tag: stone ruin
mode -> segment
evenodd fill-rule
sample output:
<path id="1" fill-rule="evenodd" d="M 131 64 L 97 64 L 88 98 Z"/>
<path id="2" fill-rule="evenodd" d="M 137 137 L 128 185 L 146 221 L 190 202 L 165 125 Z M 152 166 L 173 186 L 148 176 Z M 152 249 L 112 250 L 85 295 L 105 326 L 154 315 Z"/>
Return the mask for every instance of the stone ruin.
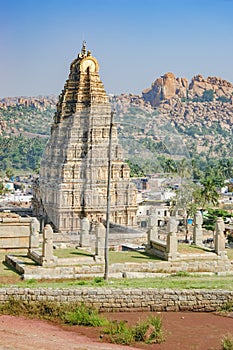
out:
<path id="1" fill-rule="evenodd" d="M 223 219 L 220 217 L 218 217 L 216 222 L 215 225 L 214 245 L 215 253 L 224 258 L 226 258 L 226 253 L 225 249 L 226 239 L 224 233 L 225 229 L 225 225 Z"/>
<path id="2" fill-rule="evenodd" d="M 178 247 L 177 236 L 177 222 L 175 218 L 171 217 L 168 219 L 167 232 L 167 237 L 166 241 L 163 241 L 158 238 L 158 230 L 156 217 L 154 217 L 150 219 L 150 224 L 151 226 L 148 231 L 148 240 L 146 248 L 146 251 L 150 254 L 157 256 L 165 260 L 175 260 L 178 256 L 177 245 Z"/>
<path id="3" fill-rule="evenodd" d="M 203 246 L 203 231 L 202 227 L 203 221 L 202 215 L 200 211 L 197 211 L 194 217 L 194 221 L 193 238 L 193 244 L 197 245 L 198 246 Z"/>
<path id="4" fill-rule="evenodd" d="M 38 264 L 42 266 L 55 266 L 57 261 L 57 259 L 53 254 L 53 231 L 51 225 L 47 224 L 44 228 L 43 231 L 42 252 L 41 252 L 30 247 L 28 251 L 28 257 L 35 261 Z"/>
<path id="5" fill-rule="evenodd" d="M 28 257 L 35 261 L 39 265 L 45 267 L 50 267 L 59 265 L 59 260 L 53 253 L 54 250 L 53 239 L 54 234 L 51 225 L 46 224 L 43 230 L 42 250 L 36 250 L 31 246 L 28 250 Z M 104 263 L 105 241 L 105 237 L 106 229 L 102 223 L 97 223 L 94 229 L 95 235 L 95 250 L 93 253 L 93 260 L 99 263 Z M 82 227 L 80 241 L 81 248 L 85 248 L 90 251 L 90 224 L 88 218 L 82 218 Z M 34 232 L 32 232 L 31 237 L 32 237 L 31 241 L 35 240 L 34 236 Z M 76 261 L 77 265 L 79 263 L 79 259 L 77 257 Z M 68 265 L 69 259 L 66 262 Z"/>
<path id="6" fill-rule="evenodd" d="M 167 232 L 166 241 L 160 240 L 158 234 L 158 225 L 156 216 L 151 216 L 149 222 L 148 238 L 147 242 L 146 251 L 151 254 L 159 257 L 168 261 L 173 260 L 179 260 L 183 257 L 178 252 L 177 225 L 176 217 L 169 217 L 167 224 Z M 214 250 L 208 250 L 210 255 L 213 251 L 217 257 L 224 260 L 228 260 L 225 247 L 226 239 L 224 234 L 225 226 L 224 222 L 222 218 L 218 218 L 215 225 L 214 242 Z M 200 211 L 197 211 L 194 218 L 193 240 L 192 244 L 198 247 L 204 248 L 203 239 L 203 231 L 202 227 L 203 221 L 202 215 Z"/>
<path id="7" fill-rule="evenodd" d="M 38 220 L 34 217 L 22 217 L 17 214 L 9 212 L 0 213 L 0 249 L 11 250 L 13 249 L 38 248 L 39 244 L 39 224 Z"/>
<path id="8" fill-rule="evenodd" d="M 156 232 L 155 227 L 151 227 L 148 236 L 148 243 L 146 247 L 146 253 L 160 257 L 165 261 L 148 260 L 148 262 L 140 263 L 118 263 L 109 265 L 109 276 L 116 278 L 120 278 L 124 277 L 131 278 L 135 278 L 154 277 L 163 271 L 163 273 L 190 272 L 200 273 L 204 271 L 214 273 L 224 274 L 233 273 L 233 269 L 231 263 L 227 257 L 225 251 L 224 225 L 223 220 L 219 218 L 216 223 L 215 238 L 215 251 L 202 251 L 201 253 L 187 254 L 178 253 L 177 230 L 177 223 L 176 218 L 170 217 L 168 221 L 166 241 L 162 241 L 156 238 Z M 5 261 L 21 274 L 24 279 L 51 279 L 70 278 L 74 279 L 81 278 L 90 278 L 98 276 L 102 277 L 104 273 L 105 245 L 105 226 L 101 223 L 96 223 L 94 228 L 95 236 L 95 244 L 94 251 L 88 256 L 86 255 L 80 256 L 80 254 L 73 258 L 58 258 L 54 256 L 53 243 L 53 231 L 50 225 L 44 226 L 43 235 L 42 249 L 34 249 L 31 245 L 28 249 L 28 257 L 37 263 L 37 265 L 20 260 L 19 256 L 15 255 L 6 255 Z M 90 234 L 90 223 L 85 219 L 82 226 L 84 238 L 83 243 L 88 241 L 86 236 Z M 31 243 L 35 240 L 37 230 L 31 230 Z"/>

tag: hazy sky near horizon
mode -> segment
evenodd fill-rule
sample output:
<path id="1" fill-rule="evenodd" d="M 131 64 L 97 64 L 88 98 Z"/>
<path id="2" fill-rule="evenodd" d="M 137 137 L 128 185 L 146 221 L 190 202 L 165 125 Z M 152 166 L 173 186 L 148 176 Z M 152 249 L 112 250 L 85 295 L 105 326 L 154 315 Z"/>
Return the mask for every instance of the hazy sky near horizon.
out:
<path id="1" fill-rule="evenodd" d="M 87 41 L 87 47 L 98 60 L 100 65 L 100 75 L 107 93 L 119 94 L 125 92 L 130 92 L 140 94 L 142 90 L 150 86 L 155 79 L 167 72 L 172 72 L 178 77 L 186 77 L 190 80 L 193 75 L 201 74 L 205 77 L 210 76 L 221 77 L 233 83 L 233 0 L 19 0 L 0 0 L 0 98 L 8 96 L 33 96 L 60 93 L 68 76 L 70 63 L 80 51 L 83 39 Z"/>

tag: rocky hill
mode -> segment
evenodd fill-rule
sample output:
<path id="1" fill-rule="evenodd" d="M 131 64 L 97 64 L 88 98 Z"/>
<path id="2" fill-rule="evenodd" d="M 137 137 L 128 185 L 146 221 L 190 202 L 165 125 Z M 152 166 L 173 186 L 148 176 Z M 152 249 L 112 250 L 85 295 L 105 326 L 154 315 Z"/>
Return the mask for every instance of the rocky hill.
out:
<path id="1" fill-rule="evenodd" d="M 160 124 L 161 122 L 169 124 L 177 130 L 190 151 L 191 156 L 200 154 L 203 158 L 212 157 L 232 157 L 233 151 L 233 136 L 232 132 L 233 128 L 233 85 L 229 82 L 220 78 L 213 77 L 209 77 L 205 79 L 200 75 L 193 77 L 190 84 L 186 78 L 176 78 L 173 73 L 167 73 L 156 80 L 152 84 L 150 88 L 143 90 L 142 95 L 125 95 L 115 96 L 111 98 L 114 107 L 117 113 L 124 115 L 129 114 L 132 107 L 144 109 L 145 113 L 157 114 L 161 117 L 156 119 L 156 123 Z M 148 128 L 145 121 L 145 129 Z"/>
<path id="2" fill-rule="evenodd" d="M 214 77 L 204 78 L 200 75 L 193 77 L 190 84 L 186 78 L 176 78 L 173 73 L 166 73 L 152 83 L 151 87 L 142 91 L 142 95 L 124 94 L 109 97 L 116 114 L 116 121 L 118 125 L 120 139 L 129 139 L 132 147 L 140 153 L 142 145 L 146 146 L 156 155 L 173 156 L 172 152 L 167 150 L 167 144 L 164 148 L 164 136 L 162 130 L 167 130 L 171 127 L 180 135 L 182 142 L 186 145 L 191 157 L 207 161 L 212 158 L 232 158 L 233 152 L 233 137 L 232 133 L 233 119 L 233 85 L 225 80 Z M 50 127 L 56 106 L 57 98 L 53 95 L 43 97 L 23 97 L 5 98 L 0 101 L 0 134 L 1 138 L 15 136 L 48 138 L 50 131 Z M 160 135 L 156 134 L 154 126 L 160 126 Z M 134 141 L 138 142 L 139 146 L 134 145 Z"/>
<path id="3" fill-rule="evenodd" d="M 7 107 L 14 106 L 12 107 L 18 106 L 22 106 L 36 108 L 41 111 L 42 111 L 49 107 L 54 107 L 57 102 L 57 97 L 54 95 L 50 95 L 48 96 L 27 97 L 23 96 L 17 97 L 7 97 L 0 99 L 0 108 L 6 109 Z"/>
<path id="4" fill-rule="evenodd" d="M 174 99 L 189 100 L 187 99 L 194 100 L 209 99 L 209 101 L 216 100 L 233 103 L 233 85 L 229 82 L 220 78 L 214 77 L 203 78 L 201 74 L 193 77 L 190 84 L 186 78 L 176 78 L 174 74 L 169 72 L 157 79 L 153 82 L 150 88 L 146 89 L 142 92 L 142 96 L 144 101 L 148 101 L 153 107 L 160 105 L 161 101 Z"/>
<path id="5" fill-rule="evenodd" d="M 57 100 L 56 96 L 53 95 L 49 96 L 27 97 L 7 97 L 0 100 L 0 136 L 17 136 L 21 134 L 28 137 L 44 137 L 49 134 L 50 127 L 52 120 L 53 115 L 55 111 Z"/>

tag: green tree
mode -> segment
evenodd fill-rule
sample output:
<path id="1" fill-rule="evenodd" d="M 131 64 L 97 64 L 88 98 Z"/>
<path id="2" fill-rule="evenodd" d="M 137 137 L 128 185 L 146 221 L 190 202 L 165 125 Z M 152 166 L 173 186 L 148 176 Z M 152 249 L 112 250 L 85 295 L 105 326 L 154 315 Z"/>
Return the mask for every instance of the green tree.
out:
<path id="1" fill-rule="evenodd" d="M 130 177 L 141 177 L 145 175 L 143 170 L 141 166 L 137 164 L 132 162 L 133 161 L 128 160 L 125 162 L 129 165 L 130 169 Z"/>
<path id="2" fill-rule="evenodd" d="M 218 209 L 208 208 L 206 213 L 204 213 L 203 218 L 203 227 L 208 230 L 214 231 L 215 224 L 218 217 L 222 217 L 223 219 L 224 220 L 233 216 L 232 214 L 231 214 L 227 211 L 222 209 Z"/>
<path id="3" fill-rule="evenodd" d="M 3 182 L 1 180 L 0 183 L 0 195 L 3 195 L 5 192 L 5 187 Z"/>
<path id="4" fill-rule="evenodd" d="M 47 139 L 39 138 L 27 138 L 23 136 L 19 136 L 10 138 L 5 138 L 0 135 L 0 156 L 1 170 L 7 171 L 5 170 L 9 169 L 13 169 L 14 173 L 16 169 L 30 169 L 34 170 L 37 169 L 47 141 Z"/>
<path id="5" fill-rule="evenodd" d="M 230 98 L 228 98 L 225 96 L 219 96 L 217 99 L 217 101 L 222 101 L 220 102 L 225 103 L 230 102 Z"/>
<path id="6" fill-rule="evenodd" d="M 219 159 L 218 164 L 218 168 L 217 166 L 218 171 L 222 176 L 224 179 L 228 179 L 232 177 L 233 177 L 233 159 L 231 158 L 221 158 L 223 159 Z"/>
<path id="7" fill-rule="evenodd" d="M 215 206 L 218 205 L 219 193 L 217 189 L 216 183 L 216 179 L 212 176 L 208 175 L 205 178 L 200 181 L 200 182 L 202 186 L 200 191 L 201 203 L 203 209 L 204 207 L 205 209 L 206 205 L 211 205 L 211 204 Z"/>
<path id="8" fill-rule="evenodd" d="M 177 168 L 176 163 L 173 159 L 169 158 L 170 159 L 165 159 L 164 163 L 162 164 L 164 172 L 167 173 L 175 173 L 177 172 Z"/>
<path id="9" fill-rule="evenodd" d="M 203 175 L 203 171 L 200 169 L 201 165 L 200 163 L 201 163 L 199 159 L 195 158 L 192 158 L 191 162 L 192 168 L 193 179 L 195 180 L 199 180 Z"/>
<path id="10" fill-rule="evenodd" d="M 214 100 L 214 91 L 212 90 L 205 90 L 203 93 L 202 97 L 203 101 L 205 101 L 209 102 Z"/>
<path id="11" fill-rule="evenodd" d="M 11 168 L 7 168 L 5 174 L 6 172 L 6 176 L 9 180 L 14 174 L 14 170 Z"/>
<path id="12" fill-rule="evenodd" d="M 191 178 L 192 174 L 192 167 L 190 163 L 186 158 L 183 158 L 182 160 L 177 163 L 177 169 L 178 175 L 182 178 Z"/>
<path id="13" fill-rule="evenodd" d="M 198 190 L 198 185 L 194 184 L 193 182 L 189 180 L 180 186 L 176 192 L 176 194 L 172 201 L 172 205 L 171 207 L 172 211 L 182 210 L 185 229 L 185 238 L 187 242 L 188 230 L 188 218 L 193 218 L 195 213 L 196 213 L 198 205 L 195 199 L 194 193 Z"/>

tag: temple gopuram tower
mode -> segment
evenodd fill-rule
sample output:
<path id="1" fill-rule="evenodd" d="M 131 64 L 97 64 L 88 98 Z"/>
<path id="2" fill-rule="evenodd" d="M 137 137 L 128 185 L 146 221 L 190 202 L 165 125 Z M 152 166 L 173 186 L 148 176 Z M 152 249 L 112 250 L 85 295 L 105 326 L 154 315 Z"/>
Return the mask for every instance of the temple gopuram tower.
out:
<path id="1" fill-rule="evenodd" d="M 104 220 L 106 215 L 107 197 L 108 156 L 109 146 L 109 134 L 111 118 L 111 109 L 108 97 L 99 76 L 99 66 L 97 60 L 92 56 L 90 51 L 86 51 L 86 46 L 84 41 L 81 53 L 70 65 L 70 74 L 60 95 L 51 131 L 51 135 L 45 150 L 41 164 L 40 175 L 34 191 L 34 210 L 37 215 L 43 214 L 58 232 L 66 233 L 77 232 L 80 227 L 80 219 L 87 216 L 91 222 Z M 123 161 L 121 148 L 118 143 L 116 125 L 112 126 L 112 157 L 111 180 L 111 221 L 118 224 L 129 226 L 136 226 L 136 190 L 129 177 L 129 166 Z"/>

